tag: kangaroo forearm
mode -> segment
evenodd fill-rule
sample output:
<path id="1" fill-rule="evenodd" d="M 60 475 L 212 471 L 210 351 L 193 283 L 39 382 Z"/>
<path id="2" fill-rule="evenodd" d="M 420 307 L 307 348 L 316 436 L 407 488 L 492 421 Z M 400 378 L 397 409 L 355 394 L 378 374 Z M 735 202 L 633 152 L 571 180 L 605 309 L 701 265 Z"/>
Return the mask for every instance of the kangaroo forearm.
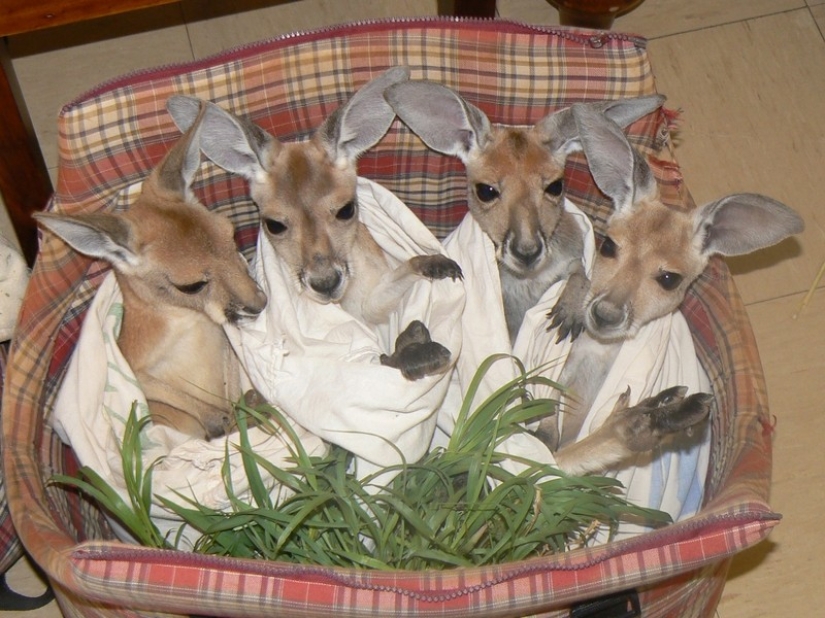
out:
<path id="1" fill-rule="evenodd" d="M 392 311 L 399 307 L 404 297 L 416 281 L 420 279 L 420 275 L 414 271 L 409 262 L 404 262 L 400 266 L 384 275 L 376 286 L 365 297 L 362 308 L 363 316 L 366 321 L 375 324 L 385 322 Z"/>

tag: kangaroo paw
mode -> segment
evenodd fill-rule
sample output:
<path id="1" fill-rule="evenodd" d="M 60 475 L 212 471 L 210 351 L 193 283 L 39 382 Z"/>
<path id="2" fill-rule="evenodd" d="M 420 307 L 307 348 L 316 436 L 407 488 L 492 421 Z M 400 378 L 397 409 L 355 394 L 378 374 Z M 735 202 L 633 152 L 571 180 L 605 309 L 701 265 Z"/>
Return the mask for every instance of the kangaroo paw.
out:
<path id="1" fill-rule="evenodd" d="M 555 414 L 542 418 L 539 422 L 538 426 L 534 432 L 536 437 L 547 446 L 550 450 L 554 452 L 558 449 L 559 443 L 558 420 Z"/>
<path id="2" fill-rule="evenodd" d="M 550 321 L 547 327 L 547 332 L 557 328 L 557 336 L 556 341 L 561 342 L 569 336 L 572 342 L 581 334 L 586 324 L 582 313 L 573 310 L 563 302 L 563 296 L 546 316 Z"/>
<path id="3" fill-rule="evenodd" d="M 248 407 L 253 409 L 267 404 L 266 400 L 256 389 L 252 388 L 247 391 L 243 394 L 243 403 Z"/>
<path id="4" fill-rule="evenodd" d="M 396 339 L 395 346 L 396 352 L 414 343 L 425 343 L 431 341 L 431 337 L 428 329 L 420 320 L 414 320 L 409 324 L 405 330 L 400 333 Z"/>
<path id="5" fill-rule="evenodd" d="M 416 256 L 410 259 L 410 264 L 413 270 L 420 275 L 429 279 L 444 279 L 449 278 L 453 280 L 459 279 L 463 279 L 463 273 L 459 265 L 453 260 L 444 255 L 432 255 Z"/>
<path id="6" fill-rule="evenodd" d="M 237 427 L 235 416 L 230 412 L 215 412 L 217 413 L 205 415 L 201 420 L 206 432 L 206 438 L 209 440 L 227 435 L 233 432 Z"/>
<path id="7" fill-rule="evenodd" d="M 590 287 L 590 282 L 583 273 L 574 273 L 568 280 L 556 304 L 546 317 L 551 321 L 546 330 L 557 329 L 557 342 L 561 342 L 569 336 L 571 341 L 575 340 L 585 328 L 585 299 Z"/>
<path id="8" fill-rule="evenodd" d="M 714 396 L 706 393 L 698 393 L 685 397 L 686 387 L 672 387 L 640 402 L 636 406 L 614 411 L 615 427 L 624 444 L 633 452 L 641 452 L 651 450 L 661 443 L 667 435 L 689 429 L 704 420 L 709 415 Z"/>
<path id="9" fill-rule="evenodd" d="M 449 367 L 451 355 L 449 350 L 441 344 L 432 341 L 424 343 L 415 343 L 408 346 L 402 351 L 399 363 L 399 368 L 403 376 L 410 380 L 416 380 L 428 375 L 432 375 L 442 373 Z"/>
<path id="10" fill-rule="evenodd" d="M 414 320 L 398 336 L 396 340 L 396 349 L 392 355 L 381 354 L 380 359 L 381 364 L 387 366 L 399 369 L 404 377 L 410 380 L 416 380 L 428 375 L 441 373 L 449 366 L 451 355 L 448 349 L 442 345 L 432 341 L 428 328 L 420 321 Z"/>

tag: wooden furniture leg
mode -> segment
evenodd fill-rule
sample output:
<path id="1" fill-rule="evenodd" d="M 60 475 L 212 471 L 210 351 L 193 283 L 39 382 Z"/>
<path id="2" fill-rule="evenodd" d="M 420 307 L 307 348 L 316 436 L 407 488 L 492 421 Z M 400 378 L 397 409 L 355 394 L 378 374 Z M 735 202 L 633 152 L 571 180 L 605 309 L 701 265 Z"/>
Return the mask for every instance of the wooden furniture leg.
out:
<path id="1" fill-rule="evenodd" d="M 12 65 L 5 38 L 0 37 L 0 195 L 9 213 L 13 226 L 27 262 L 33 264 L 37 251 L 37 228 L 30 214 L 43 208 L 50 198 L 53 188 Z M 63 0 L 44 0 L 34 3 L 29 0 L 4 0 L 0 10 L 0 32 L 5 35 L 31 31 L 151 6 L 166 4 L 175 0 L 120 0 L 116 2 L 104 2 L 100 0 L 85 0 L 67 3 Z M 443 15 L 478 17 L 495 17 L 496 0 L 439 0 L 439 12 Z"/>
<path id="2" fill-rule="evenodd" d="M 547 0 L 548 3 L 558 10 L 561 25 L 606 30 L 611 28 L 616 17 L 623 15 L 633 10 L 645 0 Z"/>
<path id="3" fill-rule="evenodd" d="M 496 14 L 496 0 L 438 0 L 438 10 L 440 15 L 471 17 L 478 17 L 493 18 Z"/>
<path id="4" fill-rule="evenodd" d="M 37 229 L 31 213 L 40 210 L 47 204 L 53 190 L 50 178 L 13 70 L 6 40 L 2 38 L 0 42 L 0 194 L 6 207 L 25 258 L 29 265 L 33 264 L 37 251 Z"/>

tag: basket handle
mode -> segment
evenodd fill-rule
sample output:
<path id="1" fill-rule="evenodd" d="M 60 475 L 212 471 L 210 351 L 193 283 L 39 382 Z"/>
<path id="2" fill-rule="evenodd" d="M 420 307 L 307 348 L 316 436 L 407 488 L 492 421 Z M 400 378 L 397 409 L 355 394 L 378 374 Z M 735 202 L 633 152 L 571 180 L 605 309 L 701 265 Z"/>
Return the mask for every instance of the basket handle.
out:
<path id="1" fill-rule="evenodd" d="M 576 604 L 571 607 L 570 618 L 638 618 L 642 615 L 637 591 L 632 589 L 608 595 Z"/>

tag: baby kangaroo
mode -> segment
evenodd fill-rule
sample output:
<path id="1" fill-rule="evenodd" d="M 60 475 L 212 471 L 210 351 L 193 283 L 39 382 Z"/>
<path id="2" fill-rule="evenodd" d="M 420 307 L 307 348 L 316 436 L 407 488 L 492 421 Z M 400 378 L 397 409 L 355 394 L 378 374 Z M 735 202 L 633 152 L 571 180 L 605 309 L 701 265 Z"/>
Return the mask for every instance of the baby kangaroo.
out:
<path id="1" fill-rule="evenodd" d="M 417 255 L 393 269 L 358 214 L 356 159 L 383 137 L 396 115 L 383 97 L 385 87 L 408 79 L 409 69 L 396 66 L 362 87 L 351 99 L 327 118 L 308 142 L 282 143 L 255 124 L 235 117 L 214 104 L 207 103 L 201 147 L 205 155 L 218 165 L 247 179 L 252 198 L 260 209 L 262 229 L 276 254 L 292 271 L 302 290 L 319 303 L 337 303 L 350 314 L 372 324 L 384 323 L 415 282 L 421 279 L 462 278 L 461 268 L 445 255 Z M 384 357 L 387 364 L 398 367 L 404 375 L 414 379 L 430 373 L 443 372 L 449 365 L 450 354 L 437 342 L 423 341 L 416 345 L 417 354 L 402 353 Z M 168 104 L 179 127 L 188 127 L 195 117 L 200 101 L 185 97 L 173 97 Z"/>
<path id="2" fill-rule="evenodd" d="M 506 320 L 511 342 L 515 339 L 527 310 L 534 306 L 552 284 L 566 278 L 568 283 L 555 308 L 557 318 L 566 332 L 576 335 L 581 328 L 575 320 L 590 285 L 583 267 L 583 230 L 563 205 L 564 189 L 563 179 L 565 160 L 570 153 L 582 150 L 583 136 L 590 128 L 582 122 L 596 116 L 624 127 L 660 107 L 665 98 L 657 95 L 624 100 L 579 104 L 546 116 L 531 128 L 493 127 L 484 113 L 445 86 L 425 81 L 409 81 L 389 87 L 384 94 L 400 118 L 433 150 L 457 157 L 465 164 L 468 184 L 468 204 L 470 213 L 494 244 L 498 262 Z M 607 471 L 635 453 L 654 449 L 669 434 L 694 425 L 708 415 L 712 399 L 706 394 L 687 395 L 684 388 L 674 386 L 629 408 L 629 392 L 620 397 L 612 414 L 601 427 L 577 443 L 557 449 L 557 440 L 545 440 L 561 469 L 574 475 Z"/>
<path id="3" fill-rule="evenodd" d="M 573 108 L 583 106 L 626 126 L 661 106 L 664 98 L 659 96 L 576 105 L 549 115 L 530 128 L 492 126 L 486 115 L 451 89 L 434 82 L 411 80 L 387 88 L 385 96 L 403 122 L 433 150 L 459 158 L 466 166 L 469 210 L 480 227 L 494 244 L 500 275 L 506 321 L 510 339 L 514 342 L 527 310 L 534 306 L 550 286 L 564 278 L 569 281 L 559 302 L 563 306 L 578 307 L 582 302 L 587 278 L 582 265 L 583 242 L 581 229 L 571 214 L 564 209 L 564 167 L 568 154 L 581 150 L 580 131 Z"/>
<path id="4" fill-rule="evenodd" d="M 262 312 L 268 299 L 248 273 L 247 265 L 235 246 L 233 225 L 227 218 L 205 209 L 189 188 L 200 163 L 199 139 L 202 129 L 203 110 L 199 111 L 191 127 L 145 180 L 140 195 L 127 212 L 72 215 L 36 214 L 39 223 L 83 254 L 110 262 L 123 295 L 123 320 L 117 342 L 147 398 L 151 420 L 199 438 L 211 438 L 225 434 L 235 425 L 231 404 L 240 396 L 239 365 L 222 327 Z"/>
<path id="5" fill-rule="evenodd" d="M 599 117 L 590 109 L 581 109 L 577 111 L 582 128 L 582 145 L 596 184 L 613 201 L 615 210 L 607 224 L 607 231 L 595 261 L 589 291 L 575 315 L 562 316 L 565 321 L 582 324 L 586 331 L 574 342 L 561 379 L 576 393 L 581 414 L 565 415 L 561 440 L 562 445 L 576 438 L 583 419 L 617 354 L 622 341 L 634 337 L 642 326 L 677 309 L 690 285 L 704 270 L 712 255 L 730 256 L 746 254 L 774 244 L 803 230 L 804 222 L 792 209 L 768 197 L 747 193 L 733 194 L 690 211 L 669 206 L 661 201 L 654 176 L 644 157 L 633 149 L 617 124 Z"/>

